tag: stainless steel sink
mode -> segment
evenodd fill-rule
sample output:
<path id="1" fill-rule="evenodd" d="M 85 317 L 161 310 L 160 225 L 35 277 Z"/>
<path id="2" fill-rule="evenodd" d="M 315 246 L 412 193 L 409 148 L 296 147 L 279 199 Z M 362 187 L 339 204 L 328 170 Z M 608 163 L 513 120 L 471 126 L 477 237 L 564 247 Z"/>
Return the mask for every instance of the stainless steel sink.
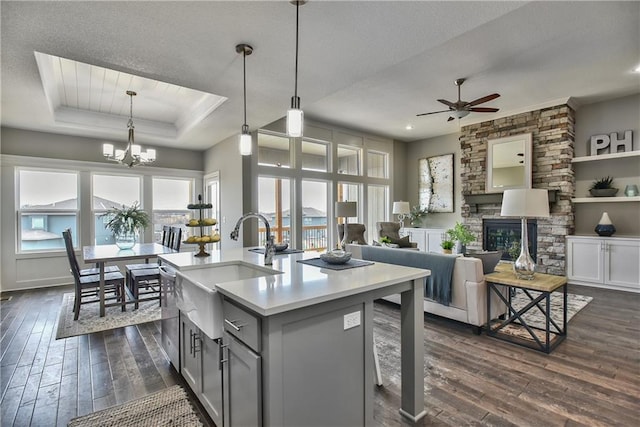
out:
<path id="1" fill-rule="evenodd" d="M 176 302 L 178 309 L 200 328 L 206 335 L 213 339 L 222 337 L 223 328 L 222 301 L 221 295 L 215 289 L 216 284 L 227 282 L 246 280 L 275 275 L 283 273 L 277 270 L 240 261 L 208 265 L 201 268 L 177 272 L 176 285 Z"/>

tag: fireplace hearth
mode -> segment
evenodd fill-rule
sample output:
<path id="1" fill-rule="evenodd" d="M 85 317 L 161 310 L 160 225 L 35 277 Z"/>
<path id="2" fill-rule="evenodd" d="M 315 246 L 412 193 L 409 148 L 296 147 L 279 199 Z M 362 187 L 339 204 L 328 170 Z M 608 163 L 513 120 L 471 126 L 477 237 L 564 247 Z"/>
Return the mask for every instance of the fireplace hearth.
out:
<path id="1" fill-rule="evenodd" d="M 488 251 L 503 250 L 502 260 L 513 261 L 508 251 L 514 241 L 520 242 L 521 238 L 521 220 L 517 219 L 483 219 L 483 249 Z M 532 258 L 537 262 L 537 223 L 535 219 L 528 219 L 527 223 L 528 227 L 529 251 Z"/>

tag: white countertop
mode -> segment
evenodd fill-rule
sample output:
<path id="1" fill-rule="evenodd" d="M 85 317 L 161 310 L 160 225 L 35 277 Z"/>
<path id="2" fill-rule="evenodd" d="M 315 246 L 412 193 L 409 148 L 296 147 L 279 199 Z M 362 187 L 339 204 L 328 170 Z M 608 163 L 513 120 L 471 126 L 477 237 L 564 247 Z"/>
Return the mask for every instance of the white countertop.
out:
<path id="1" fill-rule="evenodd" d="M 430 270 L 381 263 L 342 270 L 332 270 L 300 263 L 296 260 L 315 258 L 320 254 L 316 252 L 309 252 L 274 256 L 272 265 L 264 266 L 264 256 L 250 251 L 246 248 L 212 251 L 209 257 L 194 257 L 194 252 L 184 252 L 158 256 L 162 261 L 179 270 L 181 274 L 203 287 L 215 290 L 264 317 L 352 295 L 383 288 L 388 286 L 429 276 Z M 210 277 L 201 271 L 189 273 L 192 270 L 206 269 L 217 264 L 239 262 L 237 261 L 278 270 L 283 273 L 263 277 L 217 283 L 214 273 Z"/>

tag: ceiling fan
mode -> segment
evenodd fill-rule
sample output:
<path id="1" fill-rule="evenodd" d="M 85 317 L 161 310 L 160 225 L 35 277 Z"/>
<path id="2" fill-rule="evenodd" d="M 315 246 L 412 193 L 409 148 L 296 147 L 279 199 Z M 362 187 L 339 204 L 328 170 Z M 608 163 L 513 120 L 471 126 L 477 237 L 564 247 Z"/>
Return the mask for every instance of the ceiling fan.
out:
<path id="1" fill-rule="evenodd" d="M 435 114 L 444 112 L 448 112 L 451 114 L 447 121 L 453 120 L 457 118 L 460 119 L 466 116 L 471 112 L 496 112 L 500 109 L 489 107 L 474 107 L 477 105 L 493 100 L 500 96 L 499 94 L 495 93 L 482 97 L 470 102 L 462 101 L 460 94 L 460 88 L 466 79 L 464 78 L 460 78 L 453 81 L 458 88 L 458 98 L 457 102 L 452 102 L 442 99 L 437 100 L 450 108 L 450 109 L 425 113 L 417 114 L 417 116 L 421 116 Z"/>

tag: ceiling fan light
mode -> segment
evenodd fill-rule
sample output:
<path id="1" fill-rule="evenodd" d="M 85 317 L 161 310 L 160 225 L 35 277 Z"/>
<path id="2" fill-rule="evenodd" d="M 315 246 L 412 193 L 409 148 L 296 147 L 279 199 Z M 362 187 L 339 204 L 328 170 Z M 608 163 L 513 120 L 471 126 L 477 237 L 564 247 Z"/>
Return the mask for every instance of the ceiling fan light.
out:
<path id="1" fill-rule="evenodd" d="M 302 137 L 303 133 L 303 129 L 304 113 L 302 109 L 296 108 L 292 108 L 287 111 L 286 125 L 287 127 L 287 135 L 290 137 Z"/>
<path id="2" fill-rule="evenodd" d="M 470 112 L 466 110 L 454 110 L 456 111 L 452 111 L 451 115 L 456 118 L 459 119 L 466 117 Z"/>

